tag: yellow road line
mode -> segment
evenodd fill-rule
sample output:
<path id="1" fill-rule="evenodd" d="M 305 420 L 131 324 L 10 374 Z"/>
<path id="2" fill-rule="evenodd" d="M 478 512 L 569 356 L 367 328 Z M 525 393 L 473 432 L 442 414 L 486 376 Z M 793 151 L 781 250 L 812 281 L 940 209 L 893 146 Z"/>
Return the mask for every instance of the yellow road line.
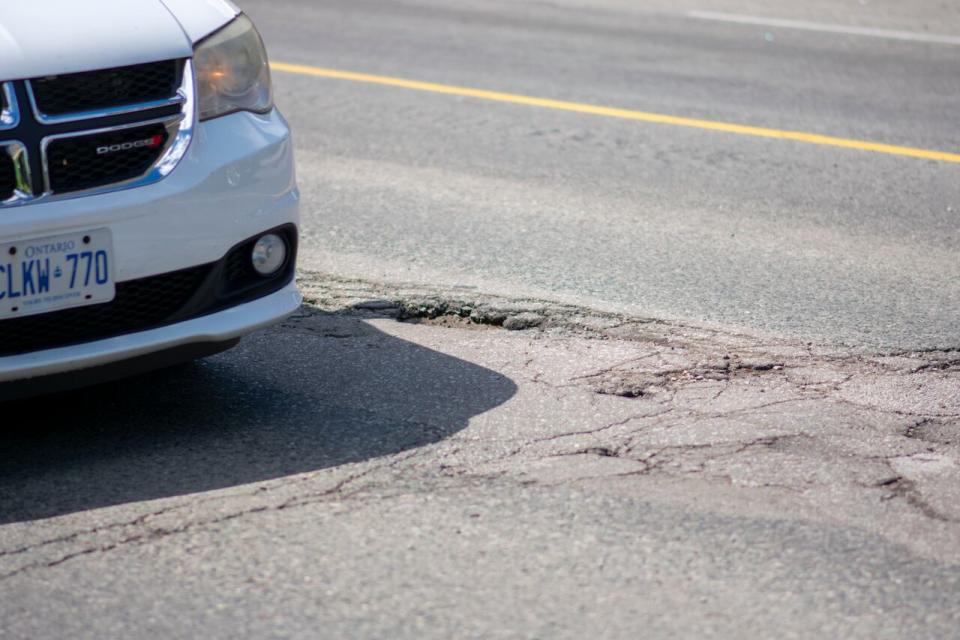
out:
<path id="1" fill-rule="evenodd" d="M 326 78 L 376 84 L 429 92 L 460 96 L 623 119 L 717 131 L 742 135 L 800 142 L 960 164 L 960 154 L 934 150 L 916 148 L 795 131 L 783 130 L 639 111 L 557 100 L 465 87 L 412 80 L 274 61 L 270 66 L 276 71 Z"/>

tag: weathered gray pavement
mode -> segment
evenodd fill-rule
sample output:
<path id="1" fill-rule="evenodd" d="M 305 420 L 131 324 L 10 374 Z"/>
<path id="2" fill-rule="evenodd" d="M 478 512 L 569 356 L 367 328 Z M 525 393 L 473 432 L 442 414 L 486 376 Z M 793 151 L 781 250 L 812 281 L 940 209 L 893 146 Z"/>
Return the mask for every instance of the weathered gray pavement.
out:
<path id="1" fill-rule="evenodd" d="M 419 287 L 385 290 L 369 284 L 306 276 L 303 289 L 314 303 L 288 322 L 204 363 L 55 399 L 34 422 L 8 432 L 0 481 L 0 616 L 3 638 L 77 637 L 585 637 L 793 637 L 948 638 L 960 630 L 960 371 L 957 352 L 876 357 L 602 314 L 538 301 L 499 300 L 464 291 L 453 297 Z"/>
<path id="2" fill-rule="evenodd" d="M 303 198 L 302 285 L 310 301 L 296 317 L 206 362 L 30 404 L 4 404 L 0 475 L 0 638 L 188 638 L 960 638 L 960 183 L 956 164 L 499 102 L 276 71 L 276 99 L 293 126 Z M 549 0 L 239 0 L 263 31 L 272 60 L 592 104 L 957 152 L 960 47 L 923 38 L 960 33 L 960 5 L 942 0 L 804 0 Z M 914 33 L 915 40 L 718 21 L 690 16 L 696 10 Z"/>

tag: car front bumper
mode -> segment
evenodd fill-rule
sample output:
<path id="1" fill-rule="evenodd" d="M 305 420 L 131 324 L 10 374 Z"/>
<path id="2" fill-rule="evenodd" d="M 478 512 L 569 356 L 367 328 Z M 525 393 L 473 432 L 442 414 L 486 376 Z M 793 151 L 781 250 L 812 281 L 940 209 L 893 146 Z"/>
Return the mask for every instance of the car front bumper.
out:
<path id="1" fill-rule="evenodd" d="M 0 358 L 0 382 L 50 375 L 94 367 L 164 351 L 191 344 L 225 343 L 282 320 L 298 309 L 302 299 L 294 283 L 290 283 L 281 290 L 258 299 L 208 315 L 153 329 L 77 345 Z"/>
<path id="2" fill-rule="evenodd" d="M 287 123 L 276 109 L 268 114 L 237 113 L 199 124 L 189 149 L 175 170 L 162 181 L 148 186 L 91 196 L 37 203 L 5 210 L 0 218 L 0 238 L 5 242 L 108 227 L 113 237 L 115 281 L 122 283 L 221 261 L 232 247 L 267 230 L 299 223 L 299 194 L 296 187 L 292 146 Z M 189 344 L 226 342 L 282 319 L 297 309 L 301 299 L 292 281 L 279 290 L 209 314 L 163 326 L 74 345 L 0 356 L 0 382 L 29 379 L 95 367 Z"/>

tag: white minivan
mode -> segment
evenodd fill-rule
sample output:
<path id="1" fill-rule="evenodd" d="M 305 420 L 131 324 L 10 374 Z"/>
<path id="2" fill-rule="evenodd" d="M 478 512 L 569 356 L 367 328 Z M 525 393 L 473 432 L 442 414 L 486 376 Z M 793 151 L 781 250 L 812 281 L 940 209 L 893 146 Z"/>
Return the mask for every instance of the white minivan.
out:
<path id="1" fill-rule="evenodd" d="M 0 399 L 101 381 L 218 352 L 235 344 L 245 334 L 283 319 L 302 302 L 294 281 L 298 231 L 298 196 L 289 128 L 273 102 L 269 68 L 262 40 L 250 20 L 227 0 L 33 0 L 0 5 Z"/>

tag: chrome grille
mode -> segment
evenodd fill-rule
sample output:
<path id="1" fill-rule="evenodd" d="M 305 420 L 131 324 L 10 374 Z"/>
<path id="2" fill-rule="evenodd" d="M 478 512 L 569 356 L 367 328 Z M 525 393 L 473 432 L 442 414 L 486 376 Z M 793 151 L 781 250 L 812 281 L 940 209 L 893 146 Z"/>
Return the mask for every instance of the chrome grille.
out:
<path id="1" fill-rule="evenodd" d="M 16 127 L 19 123 L 19 111 L 17 107 L 17 102 L 15 98 L 15 91 L 12 83 L 3 83 L 0 87 L 0 131 L 8 130 Z"/>
<path id="2" fill-rule="evenodd" d="M 191 140 L 195 118 L 194 85 L 191 60 L 179 60 L 2 83 L 0 109 L 0 209 L 32 202 L 99 193 L 149 184 L 167 176 L 183 157 Z"/>

